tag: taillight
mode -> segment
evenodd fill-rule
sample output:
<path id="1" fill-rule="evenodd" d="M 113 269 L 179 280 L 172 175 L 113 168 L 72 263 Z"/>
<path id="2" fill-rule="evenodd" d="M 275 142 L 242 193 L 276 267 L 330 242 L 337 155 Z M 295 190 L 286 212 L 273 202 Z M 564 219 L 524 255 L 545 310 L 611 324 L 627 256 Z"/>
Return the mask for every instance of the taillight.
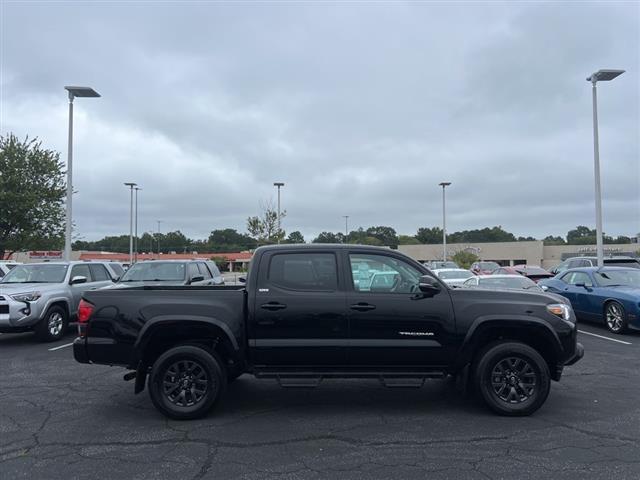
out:
<path id="1" fill-rule="evenodd" d="M 81 298 L 78 309 L 78 322 L 85 324 L 87 323 L 92 314 L 94 309 L 94 305 L 88 302 Z"/>
<path id="2" fill-rule="evenodd" d="M 81 298 L 78 308 L 77 316 L 78 324 L 78 333 L 80 337 L 84 337 L 86 335 L 88 322 L 94 310 L 94 305 L 88 302 Z"/>

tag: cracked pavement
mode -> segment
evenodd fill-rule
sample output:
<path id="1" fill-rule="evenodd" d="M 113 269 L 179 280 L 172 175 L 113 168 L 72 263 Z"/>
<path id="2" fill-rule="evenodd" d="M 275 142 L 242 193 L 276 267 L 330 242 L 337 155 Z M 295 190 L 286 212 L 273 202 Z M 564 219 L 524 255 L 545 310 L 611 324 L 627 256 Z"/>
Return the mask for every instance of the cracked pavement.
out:
<path id="1" fill-rule="evenodd" d="M 184 422 L 167 420 L 154 409 L 146 392 L 134 396 L 132 383 L 121 380 L 125 369 L 75 363 L 70 347 L 50 352 L 53 347 L 71 342 L 71 335 L 53 345 L 37 343 L 30 334 L 0 335 L 0 478 L 24 479 L 209 479 L 318 479 L 329 478 L 352 479 L 424 478 L 435 479 L 554 479 L 615 478 L 619 480 L 640 478 L 640 369 L 640 333 L 615 338 L 632 342 L 630 346 L 580 334 L 586 352 L 583 361 L 566 369 L 561 383 L 553 382 L 548 402 L 532 417 L 510 418 L 496 416 L 470 397 L 460 397 L 450 381 L 428 381 L 422 389 L 385 389 L 372 380 L 326 380 L 316 389 L 281 389 L 275 382 L 244 375 L 230 386 L 225 397 L 206 419 Z M 580 329 L 607 336 L 606 331 L 596 325 L 580 324 Z"/>

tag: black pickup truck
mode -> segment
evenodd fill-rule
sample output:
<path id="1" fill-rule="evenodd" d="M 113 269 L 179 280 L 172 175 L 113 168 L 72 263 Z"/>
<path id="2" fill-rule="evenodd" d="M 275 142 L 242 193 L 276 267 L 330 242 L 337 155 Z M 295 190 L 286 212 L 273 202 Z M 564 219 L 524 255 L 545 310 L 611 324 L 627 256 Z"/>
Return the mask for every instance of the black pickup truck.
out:
<path id="1" fill-rule="evenodd" d="M 263 246 L 255 251 L 245 287 L 160 286 L 86 291 L 78 311 L 79 336 L 74 343 L 74 358 L 80 362 L 123 366 L 131 370 L 124 379 L 135 380 L 135 393 L 141 392 L 147 382 L 152 402 L 163 414 L 175 419 L 189 419 L 204 416 L 224 393 L 227 384 L 244 373 L 277 380 L 285 387 L 314 387 L 324 378 L 376 378 L 389 387 L 421 386 L 427 378 L 443 378 L 452 374 L 461 388 L 471 387 L 497 413 L 507 415 L 529 415 L 544 403 L 550 390 L 550 380 L 559 380 L 565 365 L 572 365 L 583 356 L 583 348 L 577 341 L 575 317 L 570 305 L 557 297 L 539 292 L 451 289 L 429 272 L 424 266 L 394 250 L 360 245 L 314 245 Z"/>

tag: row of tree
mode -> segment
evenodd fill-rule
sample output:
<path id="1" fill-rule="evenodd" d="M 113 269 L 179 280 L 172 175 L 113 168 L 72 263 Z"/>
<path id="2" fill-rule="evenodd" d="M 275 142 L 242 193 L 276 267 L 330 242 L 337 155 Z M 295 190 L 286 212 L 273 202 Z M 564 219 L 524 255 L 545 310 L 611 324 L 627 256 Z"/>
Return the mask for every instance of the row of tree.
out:
<path id="1" fill-rule="evenodd" d="M 58 152 L 45 149 L 37 139 L 18 139 L 13 133 L 0 138 L 0 260 L 18 250 L 62 249 L 64 230 L 65 172 Z M 286 211 L 278 213 L 270 201 L 261 206 L 261 214 L 247 218 L 245 234 L 230 228 L 213 230 L 207 239 L 190 239 L 179 231 L 152 234 L 146 233 L 137 239 L 137 251 L 142 252 L 185 252 L 189 251 L 228 252 L 252 249 L 260 245 L 274 243 L 304 243 L 305 239 L 298 230 L 288 234 L 280 227 Z M 394 228 L 387 226 L 372 226 L 366 229 L 359 228 L 348 233 L 324 231 L 313 239 L 312 243 L 354 243 L 395 247 L 408 244 L 438 244 L 442 242 L 442 231 L 441 227 L 419 228 L 415 235 L 398 234 Z M 536 240 L 532 237 L 518 237 L 498 226 L 447 233 L 447 243 L 502 242 Z M 99 250 L 125 253 L 129 251 L 129 235 L 106 236 L 98 241 L 76 240 L 72 246 L 75 250 Z M 543 239 L 546 245 L 574 244 L 578 245 L 595 244 L 596 231 L 584 226 L 579 226 L 567 233 L 567 238 L 548 236 Z M 604 243 L 631 243 L 631 238 L 624 236 L 615 238 L 605 235 Z"/>

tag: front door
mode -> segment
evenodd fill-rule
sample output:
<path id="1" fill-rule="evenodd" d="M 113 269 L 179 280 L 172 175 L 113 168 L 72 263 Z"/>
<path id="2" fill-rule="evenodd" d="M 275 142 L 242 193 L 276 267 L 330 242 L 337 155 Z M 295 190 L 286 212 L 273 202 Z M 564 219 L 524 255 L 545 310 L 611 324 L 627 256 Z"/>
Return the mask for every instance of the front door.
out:
<path id="1" fill-rule="evenodd" d="M 350 323 L 350 337 L 349 362 L 351 366 L 439 366 L 449 364 L 455 353 L 455 324 L 452 303 L 447 289 L 443 284 L 442 291 L 432 296 L 427 296 L 418 290 L 419 277 L 424 274 L 418 267 L 400 258 L 384 254 L 359 253 L 352 250 L 345 260 L 347 271 L 352 272 L 352 282 L 348 286 L 347 301 Z"/>
<path id="2" fill-rule="evenodd" d="M 345 365 L 348 336 L 344 287 L 344 280 L 339 278 L 337 253 L 319 250 L 301 251 L 289 252 L 285 250 L 266 253 L 261 260 L 252 318 L 249 324 L 249 341 L 255 366 L 294 366 L 301 368 L 308 366 L 334 366 Z"/>

